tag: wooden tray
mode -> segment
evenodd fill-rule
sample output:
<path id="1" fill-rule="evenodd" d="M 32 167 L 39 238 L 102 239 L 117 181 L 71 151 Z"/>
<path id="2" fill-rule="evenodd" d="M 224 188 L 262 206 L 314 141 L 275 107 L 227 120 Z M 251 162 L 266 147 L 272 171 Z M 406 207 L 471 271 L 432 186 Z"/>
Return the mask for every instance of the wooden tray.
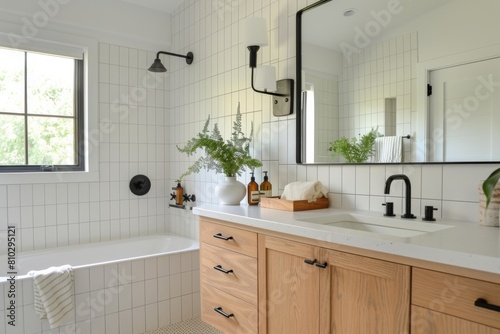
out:
<path id="1" fill-rule="evenodd" d="M 301 211 L 318 209 L 329 208 L 329 199 L 325 197 L 320 198 L 313 202 L 309 202 L 306 200 L 298 200 L 292 201 L 286 200 L 282 200 L 278 197 L 262 197 L 260 200 L 260 206 L 264 208 L 268 208 L 280 210 L 291 211 Z"/>

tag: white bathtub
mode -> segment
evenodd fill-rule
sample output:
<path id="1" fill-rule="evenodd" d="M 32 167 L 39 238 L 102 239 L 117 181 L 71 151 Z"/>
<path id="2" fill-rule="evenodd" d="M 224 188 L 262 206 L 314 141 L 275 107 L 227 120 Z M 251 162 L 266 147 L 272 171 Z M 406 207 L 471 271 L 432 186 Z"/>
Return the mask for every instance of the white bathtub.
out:
<path id="1" fill-rule="evenodd" d="M 31 270 L 38 270 L 70 264 L 74 269 L 123 261 L 128 261 L 167 254 L 172 254 L 199 249 L 198 241 L 175 236 L 163 235 L 142 237 L 96 243 L 45 249 L 36 251 L 24 252 L 16 256 L 15 272 L 17 273 L 17 279 L 21 279 Z M 0 274 L 3 275 L 13 270 L 7 270 L 7 260 L 6 256 L 0 256 Z M 0 277 L 0 282 L 5 280 L 5 277 Z"/>
<path id="2" fill-rule="evenodd" d="M 177 322 L 200 316 L 199 273 L 199 241 L 175 236 L 162 235 L 135 238 L 99 243 L 64 247 L 16 254 L 15 270 L 17 274 L 14 280 L 8 275 L 6 255 L 0 256 L 0 317 L 0 333 L 16 333 L 19 328 L 24 328 L 24 333 L 37 334 L 45 333 L 48 328 L 47 320 L 40 320 L 34 311 L 33 280 L 27 273 L 31 270 L 38 270 L 68 264 L 72 266 L 75 274 L 74 297 L 75 307 L 74 314 L 66 324 L 60 327 L 58 333 L 126 333 L 141 333 Z M 10 326 L 8 322 L 14 311 L 16 326 Z M 14 301 L 15 311 L 9 310 Z"/>
<path id="3" fill-rule="evenodd" d="M 176 236 L 160 235 L 143 237 L 89 244 L 71 246 L 26 252 L 20 254 L 16 256 L 15 272 L 17 273 L 17 279 L 22 279 L 30 270 L 40 270 L 48 268 L 52 266 L 59 266 L 68 264 L 75 268 L 106 264 L 121 261 L 129 261 L 137 259 L 168 254 L 172 254 L 199 249 L 199 245 L 198 241 Z M 12 271 L 7 269 L 7 255 L 0 256 L 0 282 L 5 281 L 5 277 L 1 277 Z"/>

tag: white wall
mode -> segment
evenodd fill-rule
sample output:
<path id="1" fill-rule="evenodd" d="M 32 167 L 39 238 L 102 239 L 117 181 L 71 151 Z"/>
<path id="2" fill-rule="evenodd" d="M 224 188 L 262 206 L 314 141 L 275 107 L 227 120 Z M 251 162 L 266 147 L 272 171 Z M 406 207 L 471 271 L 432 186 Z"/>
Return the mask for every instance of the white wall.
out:
<path id="1" fill-rule="evenodd" d="M 164 84 L 146 89 L 147 97 L 139 102 L 134 98 L 115 103 L 122 93 L 127 94 L 141 85 L 154 54 L 138 48 L 129 48 L 103 42 L 100 46 L 100 121 L 105 125 L 110 120 L 116 130 L 98 142 L 101 149 L 100 181 L 95 182 L 51 183 L 0 185 L 0 235 L 4 235 L 7 224 L 19 224 L 21 233 L 20 250 L 40 249 L 46 247 L 171 231 L 184 235 L 197 236 L 197 222 L 191 211 L 168 208 L 170 187 L 193 160 L 177 152 L 175 144 L 182 144 L 200 131 L 208 115 L 218 122 L 224 135 L 229 135 L 239 101 L 248 132 L 253 119 L 255 134 L 253 155 L 262 160 L 265 166 L 256 172 L 258 182 L 262 181 L 262 170 L 269 170 L 274 195 L 279 195 L 287 183 L 298 180 L 322 180 L 332 192 L 332 206 L 382 211 L 381 203 L 389 199 L 383 194 L 384 181 L 390 174 L 405 173 L 411 177 L 414 214 L 421 215 L 424 205 L 433 205 L 439 208 L 438 217 L 461 218 L 473 222 L 478 220 L 478 185 L 497 165 L 319 166 L 305 166 L 295 164 L 295 115 L 278 118 L 272 116 L 270 97 L 253 92 L 249 87 L 248 51 L 240 42 L 241 21 L 248 16 L 267 17 L 271 44 L 259 51 L 259 63 L 269 63 L 278 67 L 278 78 L 295 78 L 295 12 L 309 3 L 305 1 L 266 0 L 256 2 L 234 1 L 217 8 L 220 3 L 199 0 L 186 1 L 172 16 L 172 48 L 180 53 L 194 51 L 195 62 L 188 66 L 182 59 L 172 58 L 167 60 L 168 73 L 155 76 L 159 80 L 165 80 Z M 203 172 L 186 178 L 185 192 L 197 196 L 197 204 L 218 202 L 212 193 L 219 176 Z M 130 194 L 127 189 L 130 177 L 137 173 L 144 173 L 153 179 L 153 191 L 140 199 Z M 396 183 L 391 190 L 398 212 L 402 206 L 403 186 Z M 114 110 L 123 110 L 128 110 L 128 117 L 122 118 Z M 250 181 L 246 172 L 240 179 L 245 183 Z"/>
<path id="2" fill-rule="evenodd" d="M 169 228 L 165 224 L 165 208 L 168 192 L 165 186 L 165 145 L 168 133 L 165 124 L 165 106 L 168 102 L 168 87 L 167 76 L 150 74 L 147 69 L 156 54 L 141 50 L 99 43 L 99 110 L 90 111 L 98 113 L 100 129 L 94 148 L 99 150 L 99 180 L 95 182 L 43 182 L 43 174 L 39 183 L 0 185 L 0 245 L 5 245 L 7 225 L 17 226 L 18 235 L 16 248 L 19 252 L 84 243 L 97 242 L 165 232 Z M 139 197 L 132 194 L 129 189 L 130 179 L 137 174 L 147 175 L 152 181 L 151 191 L 146 195 Z M 0 247 L 0 253 L 6 253 L 6 247 Z M 163 61 L 168 68 L 168 59 Z"/>
<path id="3" fill-rule="evenodd" d="M 411 125 L 411 120 L 416 118 L 416 95 L 417 55 L 418 51 L 417 32 L 390 38 L 382 42 L 372 44 L 363 49 L 359 55 L 353 55 L 352 59 L 344 58 L 342 78 L 339 91 L 340 97 L 340 107 L 339 128 L 340 136 L 351 138 L 366 134 L 374 129 L 374 125 L 378 126 L 378 132 L 383 135 L 387 135 L 386 128 L 386 98 L 396 98 L 396 136 L 402 136 L 411 135 L 412 140 L 416 140 L 416 124 Z M 410 152 L 410 140 L 404 140 L 405 161 L 416 161 L 415 152 Z"/>
<path id="4" fill-rule="evenodd" d="M 313 1 L 291 0 L 233 1 L 222 7 L 214 7 L 213 3 L 201 0 L 191 0 L 186 2 L 173 14 L 173 49 L 192 50 L 195 54 L 195 62 L 190 66 L 175 70 L 171 75 L 171 84 L 169 118 L 169 179 L 173 186 L 175 178 L 194 160 L 178 153 L 175 145 L 184 143 L 200 131 L 208 114 L 217 121 L 227 137 L 239 101 L 246 122 L 253 120 L 255 129 L 254 155 L 263 161 L 264 167 L 256 172 L 258 182 L 262 181 L 260 170 L 269 170 L 274 195 L 280 194 L 287 183 L 298 180 L 320 180 L 327 185 L 332 193 L 331 206 L 341 208 L 356 208 L 383 212 L 382 203 L 388 200 L 395 201 L 397 213 L 403 206 L 403 186 L 397 183 L 393 184 L 390 197 L 383 194 L 385 180 L 390 175 L 397 173 L 406 173 L 412 181 L 413 214 L 421 216 L 425 205 L 432 205 L 438 208 L 437 216 L 453 219 L 463 219 L 478 223 L 478 185 L 480 180 L 486 178 L 493 169 L 500 166 L 494 164 L 472 165 L 334 166 L 305 166 L 295 164 L 295 112 L 292 116 L 277 118 L 272 116 L 270 98 L 251 91 L 249 82 L 248 53 L 238 34 L 244 18 L 251 16 L 267 18 L 271 44 L 259 52 L 259 62 L 270 63 L 277 66 L 280 78 L 295 78 L 295 12 Z M 197 195 L 198 203 L 217 203 L 213 190 L 218 178 L 215 174 L 203 172 L 186 178 L 184 185 L 186 191 Z M 188 211 L 169 209 L 171 230 L 184 235 L 197 236 L 196 218 Z M 247 172 L 240 180 L 245 183 L 251 181 Z"/>
<path id="5" fill-rule="evenodd" d="M 304 70 L 312 70 L 318 72 L 330 74 L 335 75 L 342 75 L 342 68 L 343 56 L 341 53 L 311 44 L 304 43 L 303 48 L 303 57 L 302 62 Z"/>
<path id="6" fill-rule="evenodd" d="M 155 12 L 115 0 L 97 1 L 66 1 L 58 0 L 59 12 L 44 25 L 40 25 L 34 37 L 38 39 L 59 40 L 63 34 L 66 41 L 71 41 L 71 36 L 86 36 L 96 41 L 96 75 L 88 85 L 98 91 L 98 102 L 89 111 L 90 116 L 98 119 L 98 133 L 92 133 L 90 149 L 99 153 L 98 178 L 92 182 L 79 180 L 69 182 L 63 178 L 56 181 L 44 175 L 38 175 L 36 182 L 30 183 L 26 178 L 18 183 L 10 181 L 0 185 L 0 246 L 5 244 L 7 225 L 15 225 L 18 231 L 17 248 L 18 252 L 83 243 L 96 242 L 166 232 L 168 227 L 165 223 L 165 209 L 168 191 L 165 187 L 165 144 L 168 139 L 165 124 L 165 118 L 168 102 L 168 74 L 154 75 L 147 71 L 156 56 L 157 44 L 165 45 L 170 35 L 168 29 L 169 15 Z M 24 22 L 30 22 L 35 17 L 48 17 L 48 10 L 40 7 L 41 2 L 54 4 L 56 0 L 11 2 L 3 1 L 0 5 L 0 33 L 15 33 L 22 30 Z M 147 195 L 140 197 L 133 195 L 128 188 L 129 181 L 135 174 L 146 174 L 152 181 L 152 189 Z M 170 59 L 162 57 L 164 64 L 168 69 Z M 6 247 L 0 247 L 0 253 L 6 253 Z M 124 44 L 111 44 L 112 39 Z M 148 36 L 146 30 L 155 31 Z M 144 36 L 144 41 L 136 42 Z"/>
<path id="7" fill-rule="evenodd" d="M 60 7 L 60 13 L 39 29 L 33 37 L 40 39 L 57 40 L 62 36 L 84 36 L 94 41 L 96 56 L 96 77 L 88 84 L 98 91 L 98 105 L 88 111 L 99 123 L 99 133 L 93 134 L 91 148 L 99 153 L 98 180 L 67 182 L 63 179 L 53 182 L 42 175 L 33 184 L 29 181 L 0 183 L 0 254 L 6 254 L 7 225 L 16 225 L 16 252 L 20 252 L 85 243 L 91 243 L 168 232 L 169 225 L 165 223 L 169 189 L 166 182 L 166 144 L 169 139 L 166 123 L 169 83 L 169 74 L 152 74 L 147 71 L 157 52 L 169 44 L 169 15 L 154 12 L 112 0 L 102 3 L 98 1 L 74 1 Z M 106 310 L 106 316 L 92 319 L 92 325 L 77 312 L 77 327 L 85 331 L 102 332 L 105 324 L 106 330 L 139 333 L 188 318 L 199 313 L 197 294 L 192 300 L 178 288 L 186 281 L 182 273 L 178 277 L 166 276 L 151 280 L 153 289 L 160 284 L 168 297 L 132 304 L 131 296 L 135 285 L 139 297 L 148 281 L 134 283 L 126 288 L 125 304 L 119 308 Z M 22 33 L 24 18 L 29 21 L 34 14 L 41 15 L 36 1 L 2 2 L 0 6 L 0 33 Z M 41 322 L 33 320 L 32 308 L 28 286 L 23 295 L 23 287 L 20 283 L 17 287 L 18 327 L 6 326 L 4 315 L 0 317 L 0 333 L 14 333 L 41 333 Z M 96 290 L 91 291 L 87 288 L 102 284 L 96 271 L 86 271 L 76 287 L 77 303 L 83 304 L 95 299 Z M 144 174 L 150 177 L 153 186 L 148 194 L 140 197 L 133 195 L 129 190 L 130 179 L 137 174 Z M 0 315 L 4 314 L 4 303 L 9 302 L 2 286 L 0 293 Z M 163 62 L 168 69 L 170 60 L 162 56 Z M 121 5 L 115 8 L 110 7 L 111 2 Z M 193 290 L 197 286 L 194 279 Z M 195 272 L 192 277 L 199 277 Z M 48 326 L 42 328 L 47 332 Z"/>
<path id="8" fill-rule="evenodd" d="M 492 0 L 479 0 L 475 1 L 465 0 L 456 0 L 448 3 L 427 14 L 400 27 L 391 32 L 391 36 L 380 36 L 381 39 L 389 38 L 394 35 L 398 35 L 418 31 L 419 47 L 419 62 L 455 54 L 470 50 L 482 48 L 500 43 L 500 36 L 497 29 L 498 15 L 498 1 Z"/>

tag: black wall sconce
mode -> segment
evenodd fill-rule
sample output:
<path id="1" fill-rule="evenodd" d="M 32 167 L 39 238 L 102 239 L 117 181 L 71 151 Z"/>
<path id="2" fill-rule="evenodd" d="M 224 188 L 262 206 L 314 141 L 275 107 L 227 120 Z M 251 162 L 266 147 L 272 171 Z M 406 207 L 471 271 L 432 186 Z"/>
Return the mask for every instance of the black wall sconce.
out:
<path id="1" fill-rule="evenodd" d="M 187 55 L 184 55 L 167 52 L 163 51 L 159 51 L 157 54 L 156 58 L 153 63 L 148 70 L 148 71 L 155 72 L 167 72 L 167 70 L 164 66 L 159 58 L 159 55 L 162 54 L 179 57 L 184 58 L 186 59 L 186 63 L 188 64 L 192 64 L 194 57 L 192 52 L 188 52 Z"/>
<path id="2" fill-rule="evenodd" d="M 276 72 L 274 66 L 261 66 L 257 67 L 257 53 L 261 46 L 266 46 L 268 43 L 267 24 L 265 19 L 261 18 L 247 18 L 246 23 L 246 44 L 249 51 L 249 66 L 252 70 L 251 77 L 251 87 L 256 92 L 273 96 L 273 116 L 285 116 L 293 113 L 293 91 L 294 79 L 283 79 L 276 81 Z"/>

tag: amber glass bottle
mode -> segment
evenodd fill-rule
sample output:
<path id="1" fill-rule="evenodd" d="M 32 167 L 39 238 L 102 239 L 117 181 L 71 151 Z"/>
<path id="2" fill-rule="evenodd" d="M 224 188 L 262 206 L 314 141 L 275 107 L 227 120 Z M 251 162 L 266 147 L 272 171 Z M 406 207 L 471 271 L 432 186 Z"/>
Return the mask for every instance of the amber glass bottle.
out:
<path id="1" fill-rule="evenodd" d="M 269 172 L 265 171 L 264 172 L 264 180 L 260 185 L 260 195 L 264 197 L 271 197 L 272 195 L 272 184 L 269 182 L 267 174 Z"/>
<path id="2" fill-rule="evenodd" d="M 176 198 L 175 197 L 176 203 L 176 205 L 182 205 L 183 203 L 183 189 L 181 185 L 179 179 L 176 187 L 172 189 L 175 190 Z"/>
<path id="3" fill-rule="evenodd" d="M 251 180 L 247 187 L 247 194 L 248 204 L 251 205 L 255 205 L 259 204 L 260 199 L 259 190 L 259 185 L 255 181 L 254 173 L 252 171 L 251 176 Z"/>

